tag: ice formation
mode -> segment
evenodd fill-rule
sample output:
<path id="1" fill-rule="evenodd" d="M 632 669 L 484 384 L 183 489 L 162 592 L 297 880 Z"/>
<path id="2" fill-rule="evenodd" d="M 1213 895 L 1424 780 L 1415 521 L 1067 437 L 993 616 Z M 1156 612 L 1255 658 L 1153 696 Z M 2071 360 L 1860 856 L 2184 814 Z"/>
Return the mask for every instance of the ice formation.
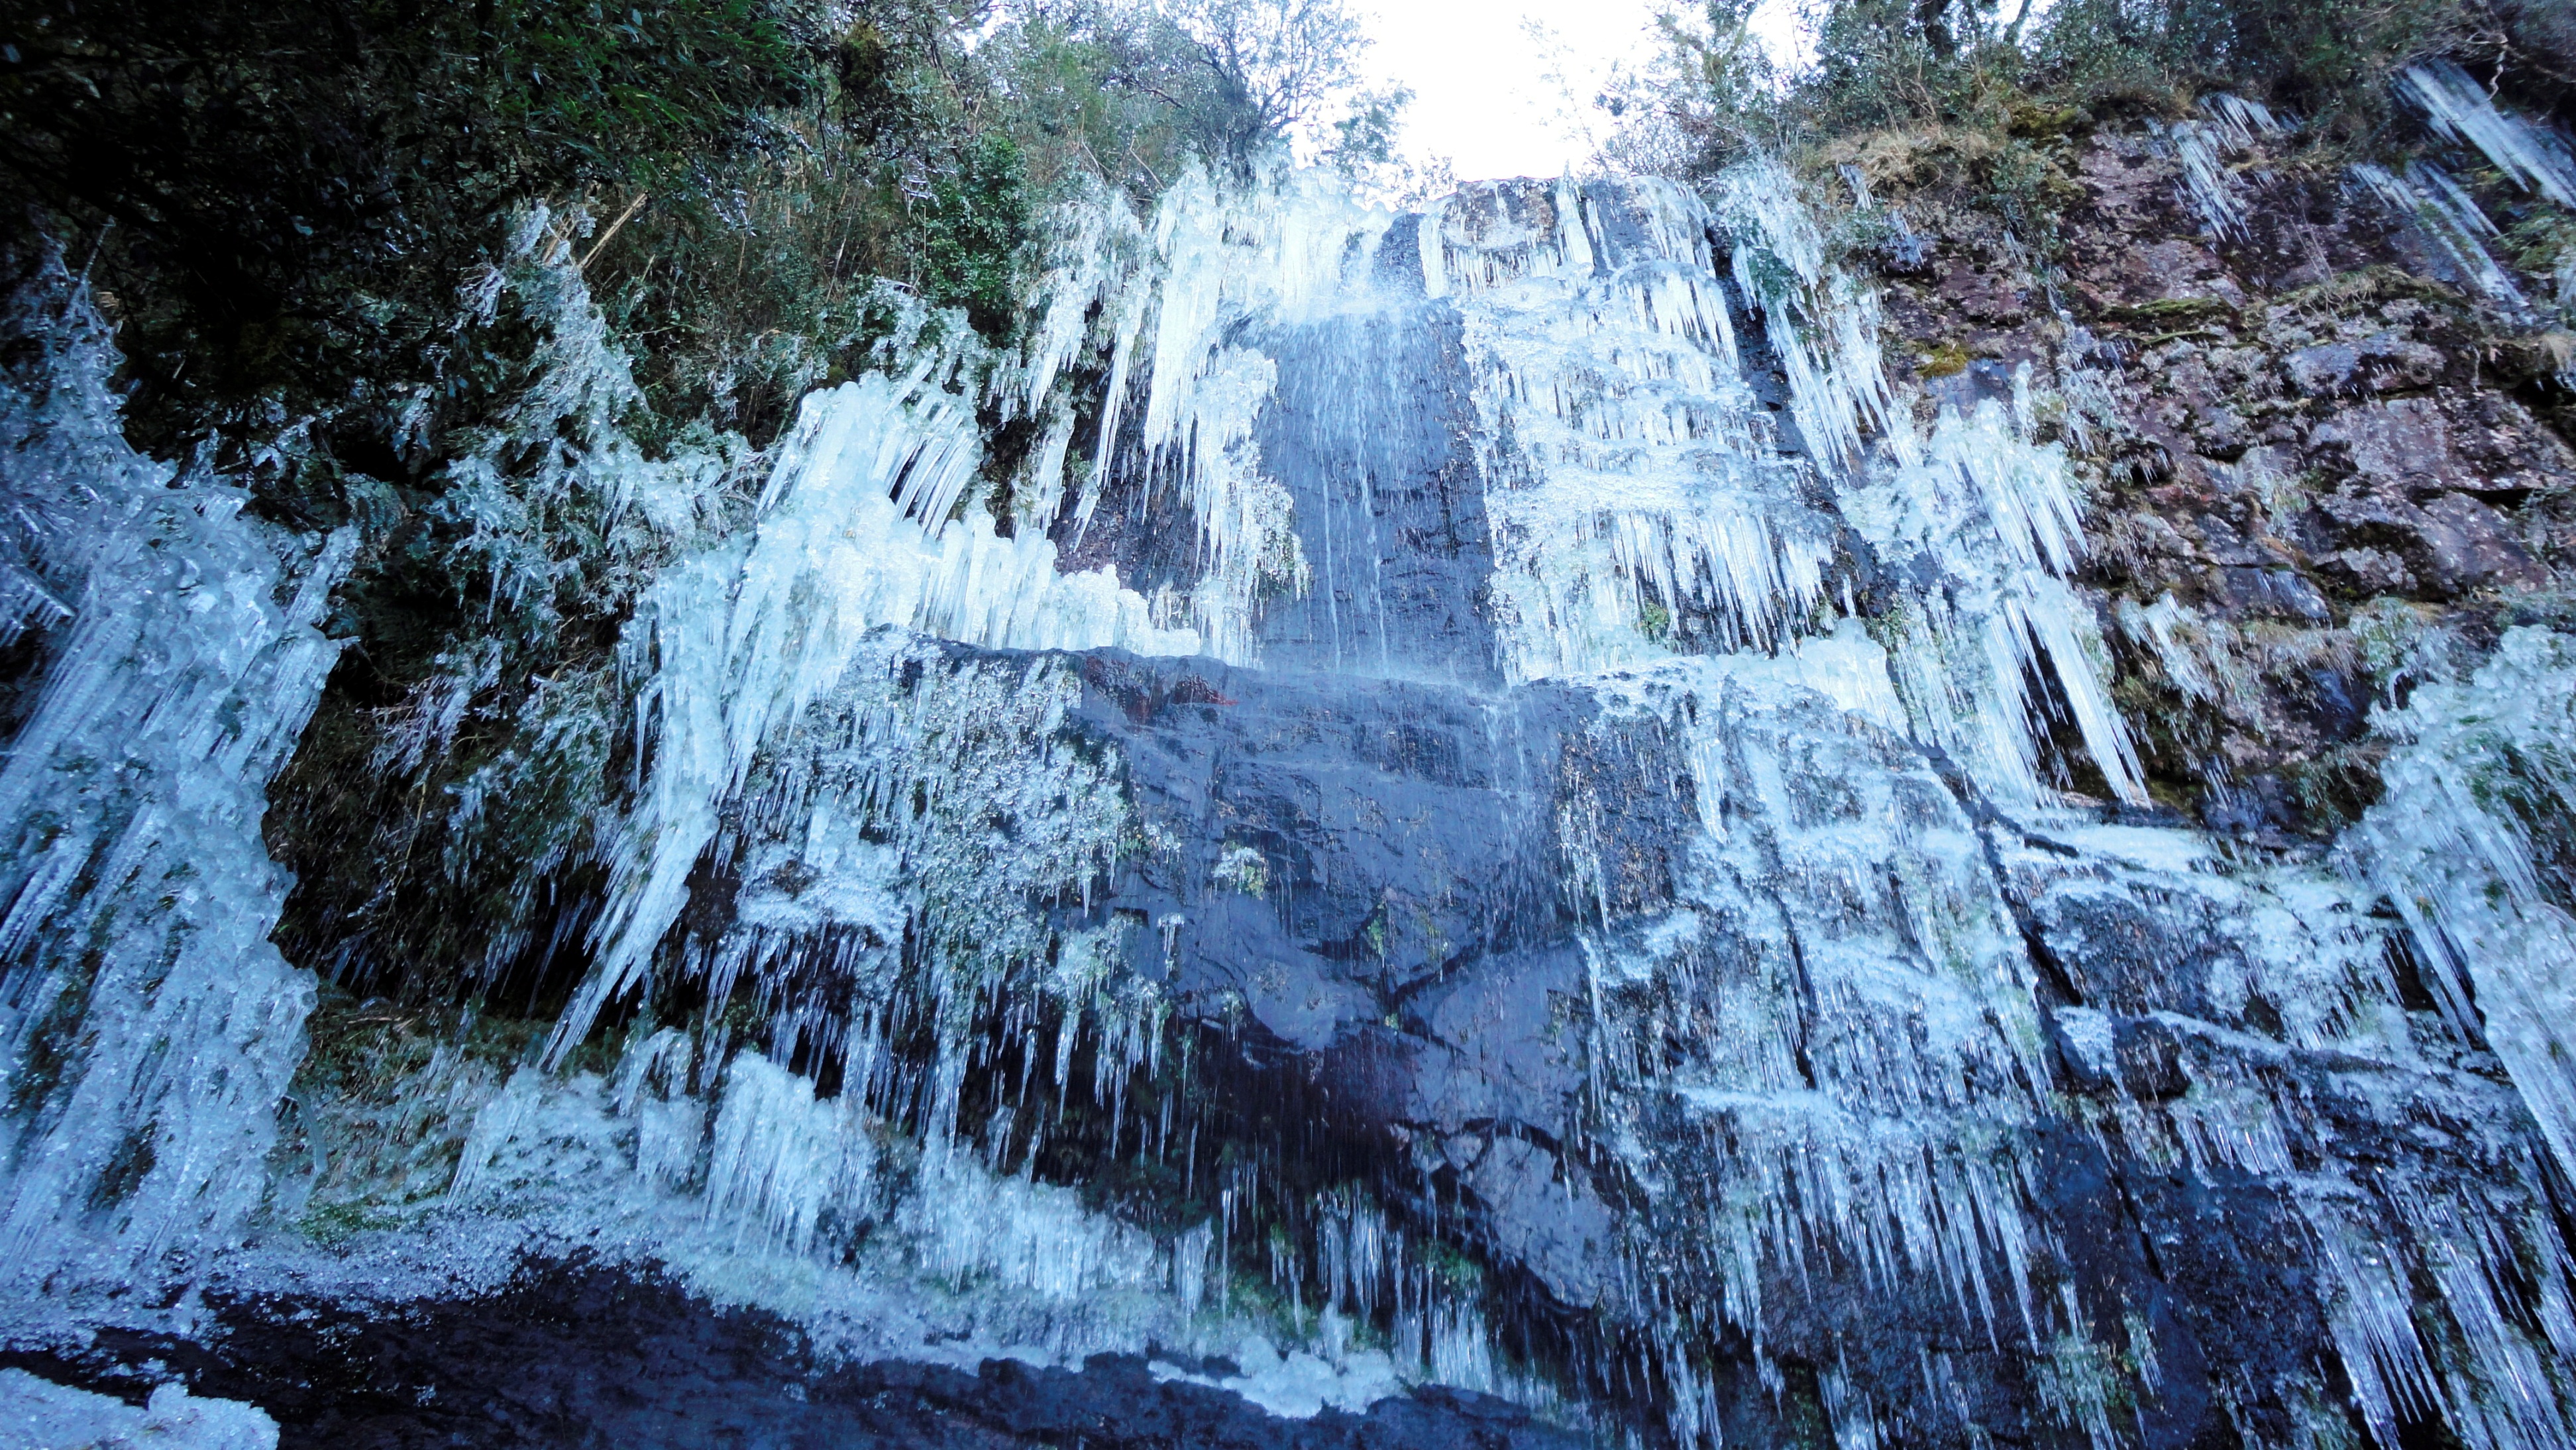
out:
<path id="1" fill-rule="evenodd" d="M 2459 279 L 2498 302 L 2518 307 L 2525 301 L 2520 286 L 2489 252 L 2485 240 L 2497 234 L 2497 227 L 2445 171 L 2429 161 L 2409 161 L 2402 176 L 2370 162 L 2353 166 L 2352 177 L 2399 215 L 2413 219 L 2444 260 L 2455 269 Z"/>
<path id="2" fill-rule="evenodd" d="M 601 962 L 557 1042 L 577 1042 L 600 1007 L 631 988 L 680 908 L 688 874 L 714 835 L 718 811 L 741 786 L 757 752 L 842 677 L 867 634 L 887 625 L 1001 648 L 1128 648 L 1148 653 L 1195 652 L 1195 633 L 1155 627 L 1149 603 L 1105 570 L 1067 575 L 1057 571 L 1055 546 L 1035 531 L 1001 540 L 984 514 L 947 521 L 981 453 L 970 405 L 929 383 L 927 367 L 902 380 L 873 375 L 809 398 L 772 474 L 753 536 L 683 562 L 654 586 L 624 644 L 631 671 L 648 683 L 639 698 L 637 728 L 660 742 L 617 864 L 611 909 L 600 924 Z"/>
<path id="3" fill-rule="evenodd" d="M 2453 61 L 2437 59 L 2406 69 L 2399 81 L 2399 90 L 2423 109 L 2435 130 L 2447 137 L 2473 145 L 2505 175 L 2525 189 L 2537 191 L 2563 207 L 2576 208 L 2576 161 L 2563 138 L 2535 124 L 2499 111 L 2489 94 Z"/>
<path id="4" fill-rule="evenodd" d="M 4 1227 L 17 1266 L 222 1245 L 254 1208 L 381 1211 L 386 1243 L 449 1235 L 511 1250 L 551 1234 L 674 1267 L 710 1298 L 780 1308 L 849 1354 L 1072 1364 L 1108 1348 L 1297 1415 L 1445 1382 L 1584 1415 L 1565 1379 L 1618 1387 L 1684 1445 L 1720 1443 L 1720 1344 L 1779 1402 L 1797 1373 L 1841 1447 L 1985 1435 L 1962 1381 L 2009 1357 L 2066 1435 L 2106 1448 L 2165 1372 L 2152 1308 L 2083 1297 L 2049 1213 L 2067 1166 L 2113 1157 L 2264 1197 L 2309 1260 L 2354 1411 L 2382 1444 L 2434 1414 L 2479 1447 L 2566 1444 L 2576 1310 L 2542 1154 L 2576 1174 L 2569 885 L 2556 834 L 2576 803 L 2576 663 L 2562 634 L 2517 628 L 2468 682 L 2430 680 L 2381 714 L 2388 794 L 2346 840 L 2348 872 L 2237 859 L 2183 828 L 2119 825 L 2078 783 L 2139 807 L 2146 787 L 2076 575 L 2086 556 L 2082 408 L 2101 385 L 2070 358 L 1981 370 L 1933 392 L 1890 378 L 1872 289 L 1830 260 L 1810 201 L 1783 166 L 1753 161 L 1700 197 L 1654 180 L 1482 184 L 1397 219 L 1306 173 L 1178 181 L 1150 219 L 1103 195 L 1058 213 L 1026 342 L 1007 356 L 919 318 L 856 379 L 808 395 L 783 440 L 646 458 L 620 430 L 634 383 L 539 214 L 468 302 L 542 312 L 541 383 L 506 426 L 552 440 L 533 482 L 467 461 L 446 504 L 495 608 L 541 608 L 566 571 L 546 511 L 586 490 L 639 533 L 620 563 L 650 575 L 601 693 L 633 747 L 602 847 L 608 878 L 589 973 L 540 1052 L 504 1061 L 445 1044 L 403 1084 L 409 1156 L 396 1165 L 317 1129 L 301 1183 L 262 1176 L 313 990 L 265 941 L 283 886 L 258 837 L 262 790 L 304 724 L 336 649 L 318 627 L 352 545 L 248 521 L 232 484 L 141 460 L 117 436 L 104 334 L 67 276 L 20 301 L 13 332 L 51 341 L 0 396 L 15 517 L 0 629 L 43 641 L 46 684 L 0 772 L 8 1089 L 57 1104 L 19 1132 Z M 1366 1010 L 1335 1045 L 1384 1046 L 1449 978 L 1561 947 L 1567 990 L 1510 1005 L 1561 1033 L 1571 1088 L 1548 1125 L 1404 1126 L 1405 1169 L 1297 1190 L 1260 1153 L 1201 1154 L 1188 1053 L 1269 1053 L 1239 985 L 1183 998 L 1184 960 L 1228 909 L 1293 916 L 1336 835 L 1300 747 L 1330 737 L 1369 791 L 1416 774 L 1536 797 L 1550 947 L 1505 930 L 1398 983 L 1394 892 L 1308 950 Z M 1389 643 L 1387 572 L 1435 548 L 1473 557 L 1493 655 L 1443 672 Z M 1548 1376 L 1495 1331 L 1468 1234 L 1633 1357 Z M 1362 408 L 1310 407 L 1313 378 L 1408 386 L 1387 330 L 1453 338 L 1459 389 L 1409 400 L 1436 481 Z M 2226 161 L 2281 125 L 2253 104 L 2222 96 L 2168 137 L 2213 234 L 2245 224 Z M 379 766 L 410 773 L 443 748 L 498 669 L 498 648 L 455 650 L 409 704 Z M 2237 667 L 2171 596 L 2114 617 L 2187 699 L 2219 698 Z M 2458 186 L 2422 166 L 2355 173 L 2514 302 Z M 1783 1349 L 1807 1316 L 1879 1297 L 1909 1304 L 1906 1368 Z M 2438 118 L 2543 191 L 2561 154 L 2429 70 L 2409 81 Z M 2491 1046 L 2547 1144 L 2504 1130 L 2506 1087 L 2408 1022 L 2389 898 L 2461 1044 Z M 1322 702 L 1349 683 L 1457 705 L 1491 759 L 1461 760 L 1396 710 L 1374 740 Z M 1159 1183 L 1179 1221 L 1111 1209 L 1037 1167 L 1059 1143 Z M 1260 823 L 1209 787 L 1196 821 L 1148 812 L 1141 759 L 1175 799 L 1205 756 L 1278 799 Z M 2346 1132 L 2347 1099 L 2451 1157 L 2440 1175 Z M 1013 477 L 989 467 L 981 412 L 1037 426 Z M 1379 523 L 1404 487 L 1448 510 L 1435 544 Z M 1281 621 L 1312 591 L 1327 641 L 1299 655 Z M 1244 736 L 1217 728 L 1258 689 L 1282 692 Z M 718 481 L 764 480 L 730 529 Z M 459 813 L 513 788 L 499 773 L 458 788 Z M 1376 610 L 1374 661 L 1341 624 Z M 1301 500 L 1369 516 L 1363 540 Z"/>
<path id="5" fill-rule="evenodd" d="M 2576 918 L 2569 917 L 2570 884 L 2540 843 L 2562 830 L 2576 808 L 2576 657 L 2566 636 L 2524 626 L 2507 632 L 2493 658 L 2465 683 L 2427 684 L 2413 692 L 2404 710 L 2382 718 L 2381 730 L 2404 743 L 2384 769 L 2389 793 L 2357 830 L 2351 847 L 2398 908 L 2432 976 L 2444 1011 L 2464 1034 L 2480 1031 L 2508 1067 L 2564 1170 L 2576 1173 L 2576 980 Z"/>
<path id="6" fill-rule="evenodd" d="M 1824 261 L 1819 235 L 1794 187 L 1775 164 L 1751 163 L 1729 174 L 1719 204 L 1736 239 L 1733 271 L 1745 295 L 1758 308 L 1792 390 L 1792 413 L 1836 496 L 1841 520 L 1874 548 L 1886 568 L 1929 567 L 1945 587 L 1911 590 L 1884 619 L 1897 644 L 1891 663 L 1922 737 L 1969 760 L 2024 800 L 2044 791 L 2039 743 L 2047 713 L 2067 713 L 2112 793 L 2125 801 L 2145 798 L 2134 750 L 2102 683 L 2098 631 L 2065 582 L 2084 550 L 2078 489 L 2062 442 L 2036 443 L 2033 382 L 2026 371 L 2014 375 L 2008 399 L 1982 398 L 1968 412 L 1943 404 L 1926 431 L 1916 398 L 1896 396 L 1880 361 L 1876 297 Z M 2054 681 L 2055 699 L 2032 698 L 2032 679 Z"/>
<path id="7" fill-rule="evenodd" d="M 43 682 L 1 768 L 0 947 L 9 961 L 7 998 L 0 1005 L 0 1080 L 13 1100 L 46 1106 L 8 1124 L 10 1171 L 0 1203 L 8 1275 L 34 1280 L 66 1267 L 114 1279 L 138 1263 L 227 1241 L 259 1201 L 275 1106 L 300 1057 L 313 986 L 267 942 L 287 885 L 259 835 L 267 782 L 297 743 L 340 646 L 320 631 L 355 536 L 300 537 L 242 516 L 247 496 L 232 480 L 157 465 L 126 446 L 108 383 L 114 348 L 82 285 L 55 265 L 13 300 L 5 329 L 33 353 L 0 380 L 0 465 L 27 550 L 13 627 L 41 634 Z"/>
<path id="8" fill-rule="evenodd" d="M 185 1385 L 173 1381 L 154 1388 L 146 1406 L 134 1408 L 114 1398 L 49 1383 L 21 1369 L 0 1370 L 0 1450 L 118 1450 L 147 1445 L 162 1450 L 275 1450 L 279 1440 L 277 1424 L 258 1408 L 233 1401 L 191 1396 Z"/>
<path id="9" fill-rule="evenodd" d="M 2036 1339 L 2044 1328 L 2027 1279 L 2031 1232 L 2022 1213 L 2024 1173 L 2001 1129 L 2034 1120 L 2039 1071 L 2025 957 L 1969 822 L 1903 741 L 1881 650 L 1855 630 L 1770 666 L 1720 662 L 1648 678 L 1635 700 L 1692 736 L 1689 759 L 1708 838 L 1697 850 L 1675 914 L 1634 939 L 1605 938 L 1591 948 L 1602 1039 L 1595 1049 L 1642 1113 L 1667 1100 L 1691 1127 L 1664 1149 L 1650 1181 L 1671 1182 L 1676 1200 L 1656 1212 L 1697 1228 L 1643 1254 L 1705 1256 L 1725 1298 L 1698 1311 L 1762 1340 L 1766 1272 L 1818 1252 L 1849 1258 L 1873 1281 L 1915 1271 L 1935 1276 L 1980 1336 Z"/>
<path id="10" fill-rule="evenodd" d="M 1645 180 L 1578 187 L 1565 181 L 1541 196 L 1513 187 L 1472 188 L 1449 199 L 1420 223 L 1428 292 L 1457 302 L 1478 381 L 1479 449 L 1496 549 L 1498 603 L 1513 678 L 1581 675 L 1666 654 L 1680 614 L 1704 615 L 1718 644 L 1766 647 L 1795 633 L 1821 595 L 1833 545 L 1831 527 L 1799 499 L 1797 463 L 1780 455 L 1771 420 L 1747 384 L 1724 293 L 1710 267 L 1706 208 L 1670 183 Z"/>

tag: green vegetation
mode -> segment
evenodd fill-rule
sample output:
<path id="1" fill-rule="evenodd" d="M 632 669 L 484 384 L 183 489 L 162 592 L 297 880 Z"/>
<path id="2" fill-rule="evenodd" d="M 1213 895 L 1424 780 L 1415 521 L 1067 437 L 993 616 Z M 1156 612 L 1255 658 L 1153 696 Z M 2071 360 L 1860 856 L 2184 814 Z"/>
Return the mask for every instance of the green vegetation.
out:
<path id="1" fill-rule="evenodd" d="M 1819 0 L 1802 12 L 1813 33 L 1813 64 L 1791 72 L 1775 64 L 1751 29 L 1755 0 L 1708 0 L 1664 17 L 1664 53 L 1600 99 L 1622 127 L 1608 149 L 1616 160 L 1672 174 L 1706 175 L 1751 150 L 1796 151 L 1874 132 L 1903 132 L 1924 143 L 1940 137 L 1989 168 L 2014 169 L 1997 148 L 2042 147 L 2108 119 L 2183 115 L 2198 95 L 2223 90 L 2287 110 L 2307 120 L 2309 136 L 2326 141 L 2365 141 L 2393 120 L 2388 80 L 2397 67 L 2429 56 L 2450 55 L 2530 109 L 2547 112 L 2576 92 L 2576 26 L 2565 6 L 2457 0 L 2062 0 L 2039 16 L 2022 0 Z M 2005 176 L 1992 189 L 2010 211 L 2015 178 Z M 2011 219 L 2026 232 L 2044 209 Z"/>

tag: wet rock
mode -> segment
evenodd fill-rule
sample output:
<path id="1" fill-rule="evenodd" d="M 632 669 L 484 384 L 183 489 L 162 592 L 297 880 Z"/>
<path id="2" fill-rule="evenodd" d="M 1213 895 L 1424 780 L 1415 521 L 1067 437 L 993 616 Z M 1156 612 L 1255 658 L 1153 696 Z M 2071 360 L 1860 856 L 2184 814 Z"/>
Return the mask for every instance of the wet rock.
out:
<path id="1" fill-rule="evenodd" d="M 2455 493 L 2435 498 L 2423 506 L 2422 573 L 2432 589 L 2452 597 L 2483 587 L 2539 587 L 2548 583 L 2548 574 L 2512 539 L 2502 519 L 2487 505 L 2465 494 Z"/>
<path id="2" fill-rule="evenodd" d="M 1589 1310 L 1603 1302 L 1617 1271 L 1618 1226 L 1580 1168 L 1564 1163 L 1555 1152 L 1517 1136 L 1496 1136 L 1460 1176 L 1485 1209 L 1481 1231 L 1504 1256 L 1536 1276 L 1561 1305 Z"/>
<path id="3" fill-rule="evenodd" d="M 2283 358 L 2284 371 L 2295 390 L 2312 397 L 2357 392 L 2389 392 L 2430 386 L 2441 378 L 2446 361 L 2441 351 L 2392 331 L 2382 331 L 2357 341 L 2342 340 L 2294 350 Z"/>
<path id="4" fill-rule="evenodd" d="M 2346 391 L 2360 367 L 2359 350 L 2352 343 L 2336 342 L 2292 351 L 2283 361 L 2290 383 L 2303 394 L 2324 395 Z"/>
<path id="5" fill-rule="evenodd" d="M 2332 610 L 2318 589 L 2293 569 L 2284 567 L 2255 568 L 2238 566 L 2221 569 L 2218 593 L 2231 612 L 2299 619 L 2319 624 L 2332 618 Z"/>
<path id="6" fill-rule="evenodd" d="M 1140 861 L 1106 904 L 1159 927 L 1134 939 L 1135 965 L 1211 1011 L 1233 1000 L 1279 1040 L 1312 1051 L 1390 1014 L 1390 995 L 1450 964 L 1557 937 L 1563 908 L 1553 811 L 1560 742 L 1585 712 L 1566 692 L 1517 691 L 1500 717 L 1485 695 L 1446 687 L 1201 668 L 1175 660 L 1118 663 L 1116 691 L 1086 691 L 1086 727 L 1121 745 L 1142 819 L 1185 850 Z M 1133 700 L 1176 701 L 1196 689 L 1227 703 L 1169 704 L 1138 720 Z M 1639 857 L 1633 889 L 1650 889 Z"/>
<path id="7" fill-rule="evenodd" d="M 482 1450 L 566 1450 L 570 1447 L 769 1450 L 1022 1450 L 1079 1445 L 1105 1450 L 1572 1450 L 1582 1442 L 1502 1400 L 1445 1388 L 1381 1400 L 1359 1413 L 1332 1407 L 1302 1419 L 1267 1412 L 1232 1390 L 1190 1381 L 1240 1366 L 1098 1354 L 1077 1368 L 988 1359 L 979 1365 L 833 1362 L 792 1323 L 758 1311 L 717 1307 L 654 1271 L 575 1260 L 530 1263 L 515 1286 L 492 1296 L 414 1304 L 379 1316 L 333 1301 L 215 1299 L 224 1333 L 204 1344 L 110 1332 L 78 1351 L 0 1354 L 58 1378 L 140 1398 L 145 1376 L 177 1371 L 195 1392 L 254 1404 L 278 1421 L 272 1442 L 290 1450 L 413 1450 L 466 1445 Z"/>
<path id="8" fill-rule="evenodd" d="M 1581 952 L 1570 943 L 1491 959 L 1447 975 L 1405 1008 L 1410 1024 L 1431 1042 L 1417 1059 L 1405 1119 L 1440 1133 L 1456 1135 L 1476 1123 L 1525 1126 L 1559 1139 L 1565 1135 L 1573 1097 L 1584 1081 L 1579 1008 L 1586 990 Z"/>
<path id="9" fill-rule="evenodd" d="M 2373 548 L 2362 547 L 2338 550 L 2318 557 L 2314 562 L 2318 572 L 2335 583 L 2347 594 L 2358 597 L 2385 595 L 2412 595 L 2419 591 L 2415 577 L 2397 554 Z"/>
<path id="10" fill-rule="evenodd" d="M 2465 494 L 2441 494 L 2419 506 L 2383 493 L 2339 492 L 2315 500 L 2312 530 L 2324 547 L 2318 554 L 2321 570 L 2368 592 L 2392 591 L 2406 581 L 2427 598 L 2448 599 L 2485 587 L 2532 587 L 2545 583 L 2549 575 L 2513 539 L 2502 519 L 2490 508 Z"/>
<path id="11" fill-rule="evenodd" d="M 2421 495 L 2449 490 L 2463 472 L 2451 449 L 2446 422 L 2439 408 L 2429 399 L 2400 399 L 2350 408 L 2335 413 L 2311 429 L 2308 441 L 2312 462 L 2397 493 Z"/>

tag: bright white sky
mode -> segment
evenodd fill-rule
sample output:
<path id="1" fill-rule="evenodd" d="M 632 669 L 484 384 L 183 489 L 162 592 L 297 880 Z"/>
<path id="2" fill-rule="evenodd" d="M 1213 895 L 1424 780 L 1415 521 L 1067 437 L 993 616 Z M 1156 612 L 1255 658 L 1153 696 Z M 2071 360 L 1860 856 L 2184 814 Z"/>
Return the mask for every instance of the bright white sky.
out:
<path id="1" fill-rule="evenodd" d="M 1614 62 L 1643 65 L 1658 47 L 1653 20 L 1659 9 L 1696 10 L 1684 0 L 1360 0 L 1374 44 L 1366 65 L 1379 81 L 1410 85 L 1416 96 L 1400 145 L 1417 164 L 1437 155 L 1451 158 L 1461 181 L 1521 175 L 1553 176 L 1589 157 L 1592 143 L 1583 128 L 1602 115 L 1589 106 Z M 1789 43 L 1792 11 L 1789 0 L 1772 0 L 1754 26 L 1777 49 Z M 1534 44 L 1524 25 L 1532 20 L 1547 29 L 1547 43 Z"/>

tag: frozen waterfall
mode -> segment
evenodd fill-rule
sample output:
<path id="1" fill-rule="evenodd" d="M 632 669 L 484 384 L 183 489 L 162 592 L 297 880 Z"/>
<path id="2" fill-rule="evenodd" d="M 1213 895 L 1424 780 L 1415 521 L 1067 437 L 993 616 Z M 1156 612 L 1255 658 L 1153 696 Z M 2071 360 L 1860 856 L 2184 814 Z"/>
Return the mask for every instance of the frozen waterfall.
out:
<path id="1" fill-rule="evenodd" d="M 1149 217 L 1099 196 L 1053 216 L 1042 286 L 1013 348 L 917 316 L 868 372 L 804 397 L 737 528 L 704 524 L 707 460 L 645 458 L 602 410 L 587 445 L 668 546 L 614 648 L 615 766 L 564 1011 L 502 1050 L 474 1013 L 398 1077 L 400 1172 L 352 1141 L 377 1119 L 290 1097 L 317 985 L 267 941 L 289 884 L 260 836 L 265 800 L 338 656 L 328 618 L 355 536 L 304 537 L 246 514 L 240 480 L 138 457 L 118 432 L 109 331 L 59 266 L 12 304 L 3 621 L 39 658 L 0 777 L 4 1272 L 31 1297 L 158 1275 L 181 1295 L 220 1259 L 241 1283 L 496 1282 L 529 1244 L 576 1243 L 670 1269 L 711 1300 L 780 1312 L 855 1358 L 1077 1366 L 1099 1351 L 1148 1355 L 1155 1375 L 1309 1417 L 1443 1384 L 1508 1397 L 1603 1436 L 1713 1446 L 1744 1406 L 1813 1402 L 1835 1444 L 2130 1443 L 2142 1396 L 2199 1363 L 2176 1304 L 2188 1246 L 2086 1227 L 2259 1200 L 2340 1361 L 2283 1390 L 2326 1445 L 2351 1422 L 2387 1447 L 2435 1417 L 2480 1450 L 2576 1442 L 2576 1313 L 2560 1186 L 2576 1171 L 2576 939 L 2559 830 L 2576 810 L 2576 655 L 2546 626 L 2510 630 L 2487 663 L 2383 706 L 2387 793 L 2328 861 L 2234 851 L 2153 804 L 2086 575 L 2094 477 L 2075 395 L 2101 386 L 2075 349 L 1933 395 L 1882 356 L 1880 296 L 1830 255 L 1815 204 L 1782 164 L 1755 160 L 1701 194 L 1648 178 L 1483 183 L 1397 216 L 1310 172 L 1176 182 Z M 2566 203 L 2565 149 L 2430 69 L 2408 94 L 2522 185 Z M 2223 160 L 2276 128 L 2261 108 L 2221 104 L 2163 135 L 2213 236 L 2246 225 Z M 563 370 L 607 388 L 624 373 L 575 266 L 535 250 L 512 262 L 552 289 Z M 2364 170 L 2374 195 L 2443 216 L 2446 178 Z M 1961 1386 L 1981 1374 L 2023 1385 L 2039 1418 L 2008 1428 Z M 455 730 L 471 680 L 416 716 L 406 770 Z M 2172 600 L 2121 615 L 2140 647 L 2177 650 Z M 308 1211 L 364 1225 L 345 1258 L 296 1237 Z M 2113 1205 L 2112 1161 L 2143 1164 L 2159 1203 Z M 2406 1005 L 2427 984 L 2448 1026 L 2437 1041 Z M 997 457 L 996 417 L 1037 441 Z"/>

